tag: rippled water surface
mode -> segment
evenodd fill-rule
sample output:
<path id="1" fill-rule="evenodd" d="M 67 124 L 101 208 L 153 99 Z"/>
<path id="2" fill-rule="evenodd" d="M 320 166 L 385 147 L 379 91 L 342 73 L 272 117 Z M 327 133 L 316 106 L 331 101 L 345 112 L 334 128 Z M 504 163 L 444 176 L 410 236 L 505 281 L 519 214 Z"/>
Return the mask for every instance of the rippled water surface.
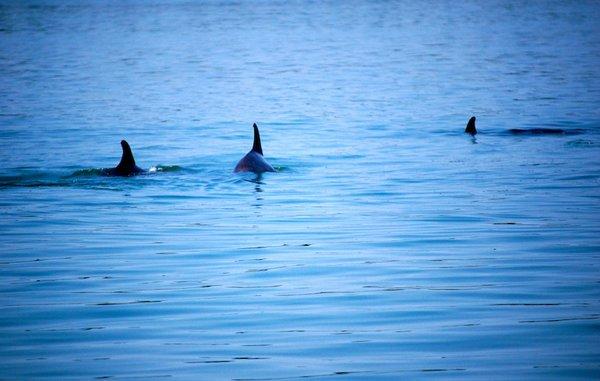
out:
<path id="1" fill-rule="evenodd" d="M 112 1 L 85 2 L 1 1 L 0 12 L 0 380 L 161 379 L 192 380 L 405 379 L 600 379 L 600 8 L 597 2 L 269 2 L 166 2 Z M 261 176 L 232 174 L 233 167 L 252 145 L 252 122 L 260 126 L 265 157 L 279 171 Z M 99 170 L 118 163 L 121 138 L 130 141 L 138 165 L 151 171 L 146 175 L 129 178 L 102 177 Z M 511 134 L 512 129 L 553 128 L 566 132 L 558 135 Z M 473 139 L 462 132 L 469 117 L 476 114 L 480 133 Z"/>

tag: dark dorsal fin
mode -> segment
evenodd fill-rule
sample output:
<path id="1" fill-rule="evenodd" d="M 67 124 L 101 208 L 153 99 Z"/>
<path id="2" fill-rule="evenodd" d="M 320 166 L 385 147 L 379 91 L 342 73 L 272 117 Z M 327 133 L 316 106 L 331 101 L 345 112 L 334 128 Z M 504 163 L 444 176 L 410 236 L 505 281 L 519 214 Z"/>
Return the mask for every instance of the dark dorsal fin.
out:
<path id="1" fill-rule="evenodd" d="M 262 155 L 263 155 L 259 131 L 257 126 L 255 122 L 253 125 L 254 133 L 254 140 L 252 150 Z"/>
<path id="2" fill-rule="evenodd" d="M 477 131 L 475 125 L 476 117 L 474 116 L 470 118 L 467 125 L 465 129 L 465 133 L 467 133 L 471 135 L 473 135 L 477 134 Z"/>
<path id="3" fill-rule="evenodd" d="M 136 164 L 130 147 L 128 143 L 124 140 L 121 141 L 122 151 L 122 156 L 120 161 L 117 167 L 117 169 L 129 170 L 135 168 Z"/>

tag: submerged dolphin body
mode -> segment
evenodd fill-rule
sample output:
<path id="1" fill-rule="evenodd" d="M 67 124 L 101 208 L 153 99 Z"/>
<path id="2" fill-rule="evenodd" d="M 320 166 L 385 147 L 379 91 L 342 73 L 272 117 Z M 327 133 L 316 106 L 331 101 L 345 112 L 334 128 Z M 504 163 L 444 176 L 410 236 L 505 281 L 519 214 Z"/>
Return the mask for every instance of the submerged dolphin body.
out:
<path id="1" fill-rule="evenodd" d="M 465 129 L 465 133 L 467 133 L 473 136 L 474 136 L 477 134 L 477 130 L 475 126 L 476 117 L 474 116 L 470 118 Z"/>
<path id="2" fill-rule="evenodd" d="M 253 123 L 254 135 L 253 147 L 237 164 L 233 172 L 252 172 L 256 173 L 271 172 L 276 172 L 274 168 L 264 159 L 259 132 L 257 125 Z"/>
<path id="3" fill-rule="evenodd" d="M 575 135 L 583 133 L 585 131 L 582 129 L 571 129 L 551 128 L 547 128 L 544 127 L 540 128 L 530 128 L 526 129 L 516 128 L 510 129 L 502 134 L 519 135 L 523 135 L 527 136 L 532 135 Z M 478 132 L 475 125 L 476 117 L 474 116 L 469 119 L 466 127 L 464 132 L 469 134 L 474 137 Z"/>
<path id="4" fill-rule="evenodd" d="M 583 131 L 579 129 L 574 129 L 568 130 L 556 128 L 533 128 L 529 129 L 512 129 L 508 130 L 510 134 L 515 135 L 574 135 L 579 134 Z"/>
<path id="5" fill-rule="evenodd" d="M 101 174 L 108 176 L 122 176 L 126 177 L 141 174 L 147 172 L 136 165 L 131 149 L 128 143 L 124 140 L 121 141 L 122 151 L 122 155 L 121 159 L 119 163 L 116 167 L 112 168 L 103 169 Z"/>

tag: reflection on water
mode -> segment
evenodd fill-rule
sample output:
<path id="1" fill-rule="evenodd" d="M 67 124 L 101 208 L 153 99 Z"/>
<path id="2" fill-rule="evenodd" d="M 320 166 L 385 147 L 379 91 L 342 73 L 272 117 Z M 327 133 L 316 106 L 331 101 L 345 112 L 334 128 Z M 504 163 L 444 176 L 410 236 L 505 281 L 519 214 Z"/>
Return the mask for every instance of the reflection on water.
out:
<path id="1" fill-rule="evenodd" d="M 339 3 L 241 2 L 0 2 L 0 379 L 224 379 L 251 380 L 448 378 L 490 379 L 600 378 L 598 278 L 600 158 L 599 70 L 600 38 L 597 3 L 537 3 L 343 2 Z M 265 157 L 278 171 L 260 176 L 232 173 L 236 162 L 248 149 L 248 130 L 255 120 L 260 126 Z M 135 147 L 136 163 L 150 173 L 130 178 L 100 177 L 101 169 L 116 165 L 115 146 L 125 138 Z M 463 133 L 466 121 L 476 114 L 480 134 L 473 138 Z M 564 130 L 561 134 L 510 133 L 538 129 Z"/>

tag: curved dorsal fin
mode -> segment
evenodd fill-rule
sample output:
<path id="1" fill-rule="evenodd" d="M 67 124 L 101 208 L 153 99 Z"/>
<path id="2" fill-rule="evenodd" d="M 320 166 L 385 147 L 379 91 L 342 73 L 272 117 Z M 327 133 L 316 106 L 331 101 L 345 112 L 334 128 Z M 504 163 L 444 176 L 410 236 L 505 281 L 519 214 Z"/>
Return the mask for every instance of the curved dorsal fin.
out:
<path id="1" fill-rule="evenodd" d="M 130 169 L 135 167 L 135 160 L 132 153 L 131 149 L 128 143 L 124 140 L 121 141 L 122 151 L 122 156 L 117 168 L 122 169 Z"/>
<path id="2" fill-rule="evenodd" d="M 474 116 L 470 118 L 467 125 L 465 129 L 465 132 L 471 135 L 473 135 L 477 134 L 477 131 L 475 125 L 476 117 Z"/>
<path id="3" fill-rule="evenodd" d="M 252 150 L 262 155 L 263 155 L 259 131 L 257 126 L 255 122 L 253 125 L 254 133 L 254 140 Z"/>

